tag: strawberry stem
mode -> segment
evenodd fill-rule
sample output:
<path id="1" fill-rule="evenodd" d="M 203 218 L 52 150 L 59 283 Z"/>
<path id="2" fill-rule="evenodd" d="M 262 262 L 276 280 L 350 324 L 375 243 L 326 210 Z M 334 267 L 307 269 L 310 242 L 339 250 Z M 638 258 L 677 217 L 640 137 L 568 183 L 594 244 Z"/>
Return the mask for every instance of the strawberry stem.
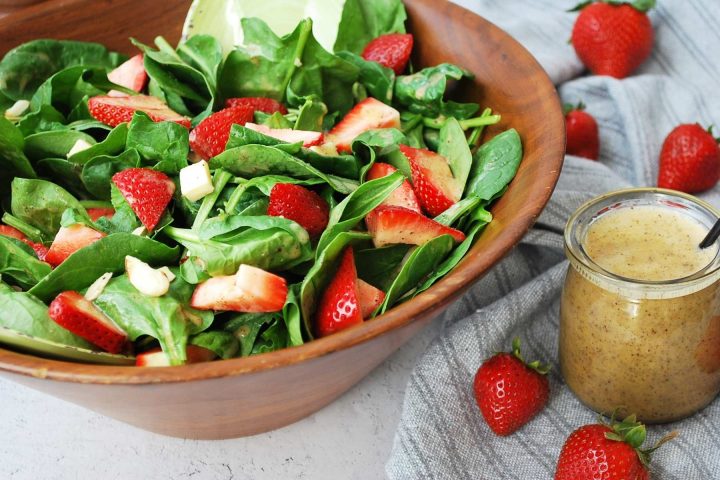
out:
<path id="1" fill-rule="evenodd" d="M 468 144 L 471 148 L 475 147 L 481 136 L 484 130 L 485 125 L 482 125 L 475 127 L 470 136 L 468 140 Z M 480 116 L 482 118 L 489 117 L 492 113 L 492 109 L 488 107 L 484 109 L 484 110 Z"/>
<path id="2" fill-rule="evenodd" d="M 293 57 L 293 61 L 283 81 L 281 92 L 283 97 L 279 99 L 280 103 L 284 101 L 289 83 L 297 68 L 302 65 L 302 57 L 306 43 L 312 31 L 312 26 L 313 22 L 309 17 L 300 22 L 300 33 Z"/>
<path id="3" fill-rule="evenodd" d="M 222 191 L 232 177 L 231 173 L 223 169 L 215 170 L 213 182 L 214 188 L 213 192 L 203 198 L 203 200 L 194 220 L 191 229 L 197 229 L 205 220 L 210 214 L 214 206 Z"/>
<path id="4" fill-rule="evenodd" d="M 98 200 L 80 200 L 80 204 L 86 209 L 93 208 L 114 208 L 110 202 Z"/>
<path id="5" fill-rule="evenodd" d="M 577 12 L 594 3 L 604 3 L 615 6 L 628 5 L 643 13 L 648 11 L 656 6 L 656 0 L 587 0 L 578 4 L 573 8 L 568 10 L 568 12 Z"/>
<path id="6" fill-rule="evenodd" d="M 538 360 L 529 363 L 524 360 L 521 354 L 520 347 L 520 340 L 518 337 L 514 337 L 512 344 L 512 354 L 528 367 L 534 370 L 542 375 L 546 375 L 551 369 L 550 365 L 544 365 Z"/>

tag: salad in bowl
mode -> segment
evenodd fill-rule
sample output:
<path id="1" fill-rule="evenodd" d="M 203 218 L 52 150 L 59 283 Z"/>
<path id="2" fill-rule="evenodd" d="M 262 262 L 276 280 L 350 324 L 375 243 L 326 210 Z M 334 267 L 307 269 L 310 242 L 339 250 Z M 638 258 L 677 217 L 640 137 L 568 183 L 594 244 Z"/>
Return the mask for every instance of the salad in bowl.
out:
<path id="1" fill-rule="evenodd" d="M 138 53 L 128 59 L 95 43 L 41 39 L 17 46 L 0 61 L 0 102 L 6 113 L 0 120 L 0 154 L 5 166 L 0 184 L 4 212 L 0 229 L 0 342 L 39 354 L 91 362 L 165 366 L 247 356 L 295 346 L 365 322 L 426 290 L 454 268 L 493 217 L 487 207 L 505 191 L 522 160 L 522 143 L 514 128 L 483 142 L 483 129 L 501 118 L 490 106 L 452 101 L 452 87 L 472 75 L 461 66 L 445 63 L 417 70 L 412 65 L 413 36 L 404 30 L 405 10 L 399 0 L 389 10 L 363 10 L 365 22 L 357 22 L 360 0 L 345 1 L 333 48 L 326 48 L 314 37 L 312 20 L 304 19 L 289 33 L 280 37 L 260 18 L 242 18 L 242 44 L 225 51 L 221 40 L 209 34 L 191 34 L 175 49 L 160 36 L 152 47 L 131 39 Z"/>

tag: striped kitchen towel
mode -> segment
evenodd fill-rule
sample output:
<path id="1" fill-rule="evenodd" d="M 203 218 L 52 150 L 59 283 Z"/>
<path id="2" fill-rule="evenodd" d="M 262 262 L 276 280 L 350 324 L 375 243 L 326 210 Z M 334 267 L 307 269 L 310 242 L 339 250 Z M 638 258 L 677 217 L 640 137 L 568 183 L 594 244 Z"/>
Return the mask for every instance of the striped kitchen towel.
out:
<path id="1" fill-rule="evenodd" d="M 561 380 L 557 359 L 559 296 L 567 266 L 564 258 L 562 232 L 567 218 L 581 203 L 602 193 L 629 185 L 648 186 L 656 185 L 659 152 L 665 136 L 680 123 L 720 124 L 720 0 L 660 0 L 650 15 L 657 33 L 652 57 L 632 76 L 623 80 L 587 75 L 568 42 L 576 14 L 566 13 L 575 0 L 455 0 L 503 28 L 525 45 L 538 59 L 558 86 L 563 102 L 576 103 L 581 99 L 599 123 L 601 147 L 599 163 L 568 156 L 554 195 L 535 226 L 518 247 L 443 315 L 443 331 L 416 365 L 407 388 L 403 410 L 386 470 L 390 479 L 501 479 L 540 480 L 552 478 L 562 443 L 576 427 L 597 421 L 597 414 L 582 406 Z M 549 360 L 553 368 L 550 374 L 551 396 L 548 407 L 525 427 L 509 437 L 501 438 L 490 432 L 473 399 L 472 380 L 483 359 L 508 348 L 515 336 L 522 339 L 525 358 Z M 656 479 L 699 480 L 720 479 L 720 399 L 691 418 L 674 424 L 648 427 L 649 439 L 653 442 L 672 430 L 682 431 L 679 437 L 663 447 L 653 458 L 652 477 Z M 699 196 L 720 207 L 720 187 Z"/>

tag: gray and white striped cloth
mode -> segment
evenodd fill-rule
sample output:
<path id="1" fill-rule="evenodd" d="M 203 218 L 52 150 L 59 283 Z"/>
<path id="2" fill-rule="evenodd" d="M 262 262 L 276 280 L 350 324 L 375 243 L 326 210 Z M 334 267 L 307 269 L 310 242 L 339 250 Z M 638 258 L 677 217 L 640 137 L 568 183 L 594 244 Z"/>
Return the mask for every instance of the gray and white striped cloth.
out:
<path id="1" fill-rule="evenodd" d="M 587 75 L 567 42 L 576 15 L 564 12 L 575 4 L 575 0 L 455 0 L 508 31 L 536 56 L 559 88 L 563 102 L 583 101 L 599 123 L 601 146 L 600 163 L 568 156 L 555 194 L 536 225 L 520 245 L 443 316 L 443 330 L 417 365 L 409 381 L 401 419 L 385 471 L 391 479 L 552 479 L 561 446 L 571 431 L 582 425 L 596 421 L 597 415 L 579 403 L 562 381 L 557 363 L 557 345 L 559 298 L 567 263 L 564 258 L 561 232 L 569 215 L 583 202 L 603 192 L 630 185 L 645 186 L 656 185 L 659 152 L 665 136 L 679 123 L 698 122 L 705 126 L 720 124 L 720 0 L 660 0 L 651 17 L 657 34 L 653 54 L 634 76 L 622 80 Z M 495 352 L 506 349 L 515 336 L 522 338 L 526 358 L 542 358 L 552 363 L 550 405 L 521 430 L 506 438 L 496 437 L 483 421 L 472 394 L 472 380 L 481 361 Z M 674 429 L 682 431 L 680 437 L 663 447 L 653 458 L 652 476 L 656 479 L 699 480 L 720 479 L 720 399 L 690 419 L 673 424 L 649 427 L 649 439 L 653 441 Z M 720 187 L 699 196 L 715 205 L 720 205 Z"/>

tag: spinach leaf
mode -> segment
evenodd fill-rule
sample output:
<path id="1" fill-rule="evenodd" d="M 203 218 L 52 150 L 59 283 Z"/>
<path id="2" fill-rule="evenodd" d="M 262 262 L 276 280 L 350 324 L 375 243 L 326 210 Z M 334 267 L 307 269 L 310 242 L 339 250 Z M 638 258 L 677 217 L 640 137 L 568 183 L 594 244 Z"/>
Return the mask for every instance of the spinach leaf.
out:
<path id="1" fill-rule="evenodd" d="M 260 124 L 267 126 L 274 129 L 289 129 L 294 125 L 279 112 L 276 112 L 269 114 L 257 110 L 254 114 L 255 121 Z"/>
<path id="2" fill-rule="evenodd" d="M 67 116 L 70 121 L 92 118 L 87 108 L 87 97 L 103 94 L 110 89 L 116 89 L 122 91 L 129 91 L 124 87 L 113 84 L 107 78 L 105 70 L 88 68 L 84 66 L 74 66 L 58 72 L 49 78 L 36 90 L 31 99 L 31 111 L 37 111 L 44 105 L 49 105 Z"/>
<path id="3" fill-rule="evenodd" d="M 260 332 L 263 327 L 277 320 L 278 313 L 243 313 L 236 315 L 225 323 L 223 330 L 230 333 L 239 341 L 240 347 L 240 355 L 245 358 L 253 353 L 253 348 Z"/>
<path id="4" fill-rule="evenodd" d="M 167 265 L 176 261 L 179 255 L 178 247 L 173 248 L 149 238 L 127 233 L 115 233 L 102 238 L 94 243 L 75 252 L 29 291 L 42 300 L 49 301 L 58 293 L 65 290 L 79 290 L 88 286 L 104 273 L 109 272 L 119 273 L 124 270 L 125 256 L 132 255 L 148 263 L 156 265 Z"/>
<path id="5" fill-rule="evenodd" d="M 8 52 L 0 62 L 0 83 L 3 93 L 14 100 L 23 99 L 29 99 L 34 91 L 46 80 L 54 74 L 68 67 L 79 65 L 86 67 L 96 67 L 108 70 L 120 64 L 121 58 L 118 54 L 109 52 L 104 46 L 95 43 L 66 40 L 53 40 L 43 39 L 28 42 L 21 45 Z"/>
<path id="6" fill-rule="evenodd" d="M 103 155 L 107 156 L 121 154 L 125 149 L 126 141 L 128 134 L 128 127 L 127 123 L 122 123 L 111 130 L 102 142 L 93 144 L 94 142 L 87 142 L 92 144 L 88 149 L 75 153 L 67 159 L 73 163 L 83 165 L 87 163 L 92 159 L 98 156 Z"/>
<path id="7" fill-rule="evenodd" d="M 401 173 L 397 172 L 390 175 L 364 183 L 331 210 L 328 225 L 318 241 L 317 254 L 318 259 L 324 249 L 342 232 L 346 232 L 357 225 L 366 215 L 388 197 L 394 190 L 400 186 L 405 179 Z"/>
<path id="8" fill-rule="evenodd" d="M 368 233 L 356 232 L 340 232 L 333 237 L 322 251 L 318 250 L 318 255 L 315 262 L 305 277 L 301 285 L 299 294 L 302 316 L 307 336 L 312 339 L 314 335 L 312 320 L 320 294 L 326 287 L 333 277 L 337 268 L 336 262 L 345 247 L 361 245 L 372 239 Z"/>
<path id="9" fill-rule="evenodd" d="M 188 337 L 206 330 L 212 323 L 214 316 L 211 311 L 199 311 L 188 306 L 194 288 L 179 277 L 172 281 L 168 293 L 160 297 L 150 297 L 139 292 L 130 282 L 125 274 L 111 280 L 94 303 L 127 333 L 131 341 L 143 335 L 148 335 L 158 340 L 162 349 L 168 356 L 172 365 L 180 365 L 186 361 L 186 348 Z"/>
<path id="10" fill-rule="evenodd" d="M 350 52 L 344 51 L 336 54 L 341 58 L 355 65 L 359 70 L 359 81 L 366 89 L 369 96 L 373 97 L 389 105 L 391 104 L 395 79 L 395 74 L 393 70 L 373 61 L 367 61 L 360 56 Z"/>
<path id="11" fill-rule="evenodd" d="M 358 186 L 356 181 L 324 173 L 311 165 L 277 148 L 254 144 L 250 144 L 227 150 L 212 159 L 210 163 L 211 168 L 223 168 L 236 175 L 246 177 L 254 177 L 266 175 L 284 175 L 296 177 L 303 179 L 318 178 L 323 180 L 340 193 L 348 194 Z"/>
<path id="12" fill-rule="evenodd" d="M 335 52 L 346 50 L 359 55 L 370 41 L 381 35 L 389 33 L 405 33 L 404 23 L 406 19 L 406 14 L 404 6 L 401 0 L 346 0 L 343 10 L 334 47 Z"/>
<path id="13" fill-rule="evenodd" d="M 65 158 L 67 154 L 78 140 L 82 140 L 92 145 L 96 143 L 95 139 L 89 135 L 82 132 L 69 130 L 53 130 L 33 134 L 25 138 L 25 153 L 29 159 L 35 161 L 47 158 Z"/>
<path id="14" fill-rule="evenodd" d="M 36 163 L 38 172 L 44 177 L 53 178 L 60 185 L 74 195 L 81 197 L 87 196 L 87 192 L 81 180 L 82 165 L 75 164 L 63 158 L 45 158 Z"/>
<path id="15" fill-rule="evenodd" d="M 12 183 L 11 211 L 14 216 L 28 223 L 41 231 L 45 240 L 52 240 L 61 226 L 61 218 L 64 211 L 68 209 L 84 210 L 80 202 L 63 188 L 49 181 L 34 179 L 15 178 Z"/>
<path id="16" fill-rule="evenodd" d="M 354 139 L 352 143 L 352 150 L 356 157 L 363 159 L 365 163 L 361 170 L 360 179 L 364 180 L 368 170 L 372 167 L 377 158 L 387 156 L 394 152 L 399 152 L 398 147 L 399 144 L 407 143 L 405 135 L 397 129 L 389 128 L 391 129 L 381 129 L 366 131 Z"/>
<path id="17" fill-rule="evenodd" d="M 523 153 L 521 139 L 515 129 L 509 129 L 483 144 L 475 153 L 473 166 L 470 173 L 468 184 L 466 188 L 466 195 L 474 195 L 484 200 L 490 200 L 510 182 L 515 175 L 522 159 Z"/>
<path id="18" fill-rule="evenodd" d="M 53 107 L 49 105 L 42 105 L 39 110 L 26 114 L 17 124 L 17 126 L 24 136 L 43 131 L 67 129 L 66 120 L 63 114 L 58 111 Z"/>
<path id="19" fill-rule="evenodd" d="M 199 71 L 203 74 L 212 92 L 217 91 L 217 78 L 223 57 L 222 47 L 216 38 L 210 35 L 194 35 L 178 46 L 177 53 L 185 62 Z"/>
<path id="20" fill-rule="evenodd" d="M 282 311 L 288 334 L 288 346 L 295 346 L 304 344 L 302 334 L 302 317 L 300 301 L 300 296 L 301 284 L 294 284 L 289 287 L 287 299 Z"/>
<path id="21" fill-rule="evenodd" d="M 15 291 L 5 284 L 0 283 L 0 326 L 27 335 L 37 338 L 51 341 L 65 345 L 94 350 L 94 346 L 55 323 L 48 315 L 48 307 L 38 299 L 29 293 Z"/>
<path id="22" fill-rule="evenodd" d="M 141 225 L 139 220 L 130 206 L 127 202 L 122 194 L 114 183 L 110 182 L 110 197 L 115 213 L 111 218 L 101 217 L 95 222 L 97 227 L 107 234 L 118 233 L 130 233 Z M 166 219 L 162 218 L 158 227 L 156 227 L 156 231 L 160 231 L 160 227 L 164 224 Z"/>
<path id="23" fill-rule="evenodd" d="M 383 291 L 387 291 L 396 275 L 400 265 L 411 247 L 409 245 L 399 244 L 395 245 L 361 250 L 356 251 L 354 255 L 358 277 Z"/>
<path id="24" fill-rule="evenodd" d="M 216 331 L 210 331 L 202 332 L 194 336 L 189 338 L 189 344 L 205 348 L 214 352 L 220 359 L 228 359 L 236 356 L 240 349 L 240 345 L 239 341 L 232 333 L 224 331 Z"/>
<path id="25" fill-rule="evenodd" d="M 452 64 L 444 63 L 436 66 L 426 68 L 416 73 L 397 77 L 395 84 L 395 98 L 399 103 L 408 108 L 411 112 L 421 114 L 428 117 L 435 117 L 442 114 L 449 116 L 458 116 L 463 119 L 472 116 L 480 107 L 476 104 L 460 104 L 453 102 L 447 102 L 443 100 L 447 87 L 447 78 L 458 80 L 464 77 L 472 77 L 471 73 Z"/>
<path id="26" fill-rule="evenodd" d="M 444 225 L 451 226 L 455 224 L 466 215 L 475 210 L 479 206 L 486 202 L 475 196 L 471 196 L 463 199 L 453 205 L 436 217 L 434 220 Z"/>
<path id="27" fill-rule="evenodd" d="M 449 116 L 439 131 L 438 145 L 437 152 L 447 160 L 454 178 L 464 189 L 473 163 L 472 154 L 466 136 L 457 119 Z"/>
<path id="28" fill-rule="evenodd" d="M 33 250 L 27 245 L 19 240 L 2 235 L 0 235 L 0 274 L 12 278 L 16 284 L 25 289 L 29 288 L 34 285 L 44 277 L 50 273 L 51 269 L 50 265 L 39 260 Z"/>
<path id="29" fill-rule="evenodd" d="M 0 116 L 0 159 L 1 165 L 0 172 L 0 178 L 3 184 L 7 185 L 13 178 L 18 177 L 34 178 L 37 176 L 33 168 L 24 152 L 24 140 L 23 135 L 17 127 L 3 116 Z"/>
<path id="30" fill-rule="evenodd" d="M 256 354 L 270 352 L 286 348 L 288 345 L 288 333 L 281 318 L 275 318 L 266 329 L 261 332 L 253 348 L 252 354 Z"/>
<path id="31" fill-rule="evenodd" d="M 125 151 L 117 156 L 105 155 L 97 155 L 82 166 L 81 175 L 82 184 L 94 197 L 106 200 L 111 198 L 111 179 L 114 174 L 118 172 L 126 169 L 140 166 L 140 157 L 136 149 L 132 148 Z"/>
<path id="32" fill-rule="evenodd" d="M 311 95 L 305 99 L 304 103 L 299 107 L 298 116 L 293 127 L 294 130 L 317 131 L 323 131 L 323 121 L 328 111 L 328 109 L 326 105 L 319 97 Z"/>
<path id="33" fill-rule="evenodd" d="M 189 151 L 189 136 L 187 128 L 173 122 L 153 122 L 144 112 L 136 112 L 130 124 L 127 135 L 127 149 L 133 148 L 137 150 L 146 165 L 170 175 L 177 175 L 182 168 L 188 165 L 187 158 Z"/>
<path id="34" fill-rule="evenodd" d="M 433 239 L 422 245 L 413 249 L 413 250 L 402 264 L 400 270 L 387 291 L 385 298 L 378 311 L 381 314 L 391 307 L 405 294 L 417 286 L 419 282 L 432 273 L 440 263 L 450 252 L 453 249 L 454 241 L 450 235 L 443 235 Z"/>

